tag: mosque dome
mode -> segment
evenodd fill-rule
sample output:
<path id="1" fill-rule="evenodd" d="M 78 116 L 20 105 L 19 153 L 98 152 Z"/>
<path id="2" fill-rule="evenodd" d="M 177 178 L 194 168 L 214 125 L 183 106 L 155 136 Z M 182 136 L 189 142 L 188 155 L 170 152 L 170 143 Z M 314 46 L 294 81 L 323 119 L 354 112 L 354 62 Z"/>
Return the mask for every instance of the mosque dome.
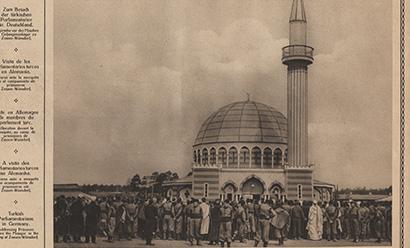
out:
<path id="1" fill-rule="evenodd" d="M 194 143 L 194 147 L 196 146 L 217 143 L 263 143 L 286 144 L 288 135 L 287 128 L 287 121 L 284 115 L 274 108 L 265 104 L 247 100 L 249 101 L 235 102 L 221 108 L 209 116 L 202 125 Z"/>

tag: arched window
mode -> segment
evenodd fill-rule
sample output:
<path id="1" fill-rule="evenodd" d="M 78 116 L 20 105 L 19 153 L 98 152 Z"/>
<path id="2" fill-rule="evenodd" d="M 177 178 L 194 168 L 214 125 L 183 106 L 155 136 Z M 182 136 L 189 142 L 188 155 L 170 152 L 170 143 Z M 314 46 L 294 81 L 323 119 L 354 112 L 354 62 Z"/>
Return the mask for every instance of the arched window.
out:
<path id="1" fill-rule="evenodd" d="M 272 168 L 272 150 L 269 148 L 265 148 L 263 154 L 263 167 L 266 168 Z"/>
<path id="2" fill-rule="evenodd" d="M 199 149 L 197 152 L 197 163 L 200 164 L 201 164 L 201 153 Z"/>
<path id="3" fill-rule="evenodd" d="M 242 147 L 240 151 L 240 167 L 245 168 L 249 168 L 250 157 L 250 153 L 248 148 L 246 147 Z"/>
<path id="4" fill-rule="evenodd" d="M 288 148 L 285 149 L 285 153 L 284 160 L 286 164 L 288 161 Z"/>
<path id="5" fill-rule="evenodd" d="M 227 152 L 225 148 L 224 147 L 220 147 L 222 148 L 219 148 L 218 153 L 218 161 L 221 165 L 222 163 L 222 167 L 226 167 L 227 165 Z"/>
<path id="6" fill-rule="evenodd" d="M 252 150 L 252 158 L 251 165 L 252 163 L 252 168 L 261 168 L 261 152 L 260 148 L 256 147 L 255 146 Z"/>
<path id="7" fill-rule="evenodd" d="M 237 167 L 238 157 L 238 153 L 236 148 L 235 147 L 231 147 L 229 150 L 229 156 L 228 163 L 228 167 L 234 168 Z"/>
<path id="8" fill-rule="evenodd" d="M 197 163 L 197 154 L 195 150 L 193 156 L 194 163 Z"/>
<path id="9" fill-rule="evenodd" d="M 301 200 L 303 197 L 303 186 L 300 184 L 298 184 L 297 187 L 297 195 L 299 200 Z"/>
<path id="10" fill-rule="evenodd" d="M 211 148 L 210 151 L 210 163 L 211 165 L 215 165 L 216 163 L 216 152 L 215 148 Z"/>
<path id="11" fill-rule="evenodd" d="M 208 188 L 208 183 L 206 183 L 205 182 L 204 187 L 203 197 L 207 198 L 208 196 L 208 192 L 209 186 Z"/>
<path id="12" fill-rule="evenodd" d="M 280 148 L 276 148 L 274 151 L 274 166 L 277 167 L 281 165 L 282 163 L 282 152 Z"/>
<path id="13" fill-rule="evenodd" d="M 202 151 L 202 164 L 206 165 L 207 163 L 208 165 L 208 151 L 205 147 Z"/>

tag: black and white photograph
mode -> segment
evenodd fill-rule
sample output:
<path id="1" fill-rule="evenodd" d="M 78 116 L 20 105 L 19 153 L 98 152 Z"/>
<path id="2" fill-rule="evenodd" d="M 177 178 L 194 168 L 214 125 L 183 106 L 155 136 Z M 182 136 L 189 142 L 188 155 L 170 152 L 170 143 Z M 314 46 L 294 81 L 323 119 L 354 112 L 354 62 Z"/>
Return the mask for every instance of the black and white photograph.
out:
<path id="1" fill-rule="evenodd" d="M 53 230 L 54 248 L 198 247 L 319 247 L 392 246 L 393 187 L 393 103 L 393 3 L 387 0 L 86 0 L 54 0 L 53 19 L 54 92 L 53 149 Z"/>

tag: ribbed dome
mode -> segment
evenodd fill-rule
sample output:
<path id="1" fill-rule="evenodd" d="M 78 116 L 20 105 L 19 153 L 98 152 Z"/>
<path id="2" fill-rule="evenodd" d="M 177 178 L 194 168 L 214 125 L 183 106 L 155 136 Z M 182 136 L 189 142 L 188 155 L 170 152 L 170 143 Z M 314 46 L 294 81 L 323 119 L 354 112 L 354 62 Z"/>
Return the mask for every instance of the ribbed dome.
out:
<path id="1" fill-rule="evenodd" d="M 223 107 L 208 117 L 201 127 L 195 141 L 194 146 L 204 144 L 230 142 L 245 142 L 278 143 L 287 144 L 287 121 L 283 114 L 271 107 L 264 104 L 252 101 L 245 101 L 243 102 L 236 102 Z"/>

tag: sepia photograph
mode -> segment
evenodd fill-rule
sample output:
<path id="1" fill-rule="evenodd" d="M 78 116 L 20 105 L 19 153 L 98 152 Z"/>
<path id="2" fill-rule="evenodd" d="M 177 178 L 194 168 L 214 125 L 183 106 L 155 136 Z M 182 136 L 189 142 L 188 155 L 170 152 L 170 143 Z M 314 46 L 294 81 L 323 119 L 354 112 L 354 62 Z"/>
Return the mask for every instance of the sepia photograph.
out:
<path id="1" fill-rule="evenodd" d="M 392 246 L 392 209 L 393 139 L 392 135 L 393 109 L 393 5 L 388 0 L 123 0 L 55 0 L 54 5 L 54 149 L 53 154 L 54 248 L 94 247 L 98 248 L 147 247 L 311 247 Z"/>

